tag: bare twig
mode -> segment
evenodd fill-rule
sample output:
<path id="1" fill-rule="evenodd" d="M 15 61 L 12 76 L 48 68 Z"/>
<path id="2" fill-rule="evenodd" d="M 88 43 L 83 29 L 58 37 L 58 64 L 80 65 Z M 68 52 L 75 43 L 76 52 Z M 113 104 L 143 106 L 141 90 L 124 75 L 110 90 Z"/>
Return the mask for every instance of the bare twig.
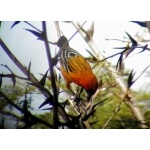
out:
<path id="1" fill-rule="evenodd" d="M 17 58 L 13 55 L 9 49 L 5 44 L 1 38 L 0 39 L 0 45 L 6 53 L 8 56 L 21 71 L 25 74 L 32 83 L 37 84 L 38 84 L 38 81 L 37 80 L 32 73 L 28 73 L 28 72 L 27 68 L 23 66 Z M 60 114 L 66 122 L 69 122 L 70 120 L 65 111 L 63 107 L 62 108 L 60 104 L 58 108 Z M 48 98 L 50 95 L 50 93 L 45 91 L 45 90 L 42 89 L 44 88 L 40 89 L 42 88 L 37 86 L 46 98 Z"/>
<path id="2" fill-rule="evenodd" d="M 107 40 L 112 40 L 119 41 L 125 43 L 130 42 L 128 43 L 132 43 L 130 41 L 126 41 L 117 39 L 104 39 Z"/>
<path id="3" fill-rule="evenodd" d="M 9 49 L 2 40 L 0 37 L 0 44 L 1 46 L 8 56 L 14 63 L 14 65 L 15 63 L 17 67 L 28 77 L 28 72 L 27 68 L 23 66 L 17 58 L 13 55 Z M 34 75 L 30 73 L 30 76 L 29 77 L 31 81 L 36 83 L 37 81 L 37 80 L 34 76 Z"/>
<path id="4" fill-rule="evenodd" d="M 5 98 L 6 101 L 12 106 L 22 113 L 25 113 L 25 110 L 20 107 L 14 103 L 2 92 L 1 91 L 0 89 L 0 95 L 4 98 Z M 54 127 L 50 124 L 44 121 L 37 117 L 36 117 L 29 112 L 28 113 L 29 117 L 30 117 L 36 122 L 34 123 L 39 122 L 49 127 L 50 128 Z"/>
<path id="5" fill-rule="evenodd" d="M 128 89 L 119 103 L 114 112 L 110 117 L 104 125 L 103 128 L 104 130 L 106 127 L 116 114 L 120 111 L 120 107 L 123 102 L 128 94 L 128 90 L 130 89 Z"/>
<path id="6" fill-rule="evenodd" d="M 129 101 L 129 100 L 123 102 L 127 103 L 137 120 L 143 123 L 145 123 L 145 119 L 143 114 L 139 107 L 137 106 L 136 102 L 132 97 L 131 95 L 131 99 L 133 100 Z M 99 60 L 105 59 L 103 55 L 102 55 L 97 47 L 94 42 L 92 38 L 88 39 L 83 33 L 80 29 L 79 31 L 80 35 L 81 35 L 93 52 L 96 58 Z M 106 62 L 108 61 L 105 61 L 105 66 L 110 70 L 112 75 L 116 82 L 120 87 L 123 93 L 126 93 L 127 89 L 126 85 L 123 80 L 119 77 L 115 70 Z M 72 22 L 73 26 L 77 29 L 80 27 L 79 23 L 75 24 L 77 23 Z M 147 126 L 143 124 L 140 124 L 141 128 L 146 128 Z"/>
<path id="7" fill-rule="evenodd" d="M 62 35 L 61 34 L 59 26 L 59 23 L 57 22 L 55 22 L 55 24 L 58 36 Z M 77 29 L 75 33 L 69 38 L 68 42 L 79 32 L 80 28 L 78 29 Z M 83 122 L 86 127 L 87 128 L 91 128 L 91 127 L 88 121 L 83 121 Z M 58 57 L 60 55 L 63 48 L 63 46 L 59 51 L 57 55 Z M 76 108 L 74 106 L 74 103 L 69 99 L 67 99 L 71 102 L 69 103 L 74 107 L 72 108 Z M 79 114 L 81 113 L 78 112 L 79 108 L 75 109 L 74 110 Z M 86 22 L 85 22 L 81 25 L 81 29 L 83 26 Z M 82 122 L 82 118 L 80 121 Z M 82 105 L 81 103 L 80 105 Z M 65 44 L 64 45 L 65 47 Z M 76 105 L 76 104 L 75 103 L 75 105 Z M 83 109 L 83 106 L 82 107 Z"/>
<path id="8" fill-rule="evenodd" d="M 58 38 L 62 37 L 61 36 L 61 31 L 59 25 L 59 21 L 55 21 L 54 23 L 55 23 L 56 30 Z"/>
<path id="9" fill-rule="evenodd" d="M 33 28 L 40 32 L 42 32 L 40 30 L 28 22 L 26 21 L 24 21 L 24 22 Z"/>
<path id="10" fill-rule="evenodd" d="M 2 77 L 10 77 L 11 78 L 13 73 L 13 75 L 13 76 L 20 79 L 24 80 L 28 80 L 28 78 L 21 77 L 15 74 L 14 73 L 7 65 L 0 64 L 5 67 L 12 73 L 12 74 L 6 74 L 2 74 Z"/>
<path id="11" fill-rule="evenodd" d="M 126 93 L 125 93 L 123 97 L 116 108 L 114 112 L 104 125 L 103 128 L 103 129 L 106 128 L 106 127 L 108 124 L 113 118 L 120 110 L 120 107 L 122 103 L 124 100 L 128 95 L 129 88 L 128 88 Z M 148 65 L 136 79 L 134 80 L 132 85 L 140 78 L 143 73 L 147 70 L 150 65 Z M 141 124 L 145 125 L 142 121 Z M 118 95 L 115 96 L 120 97 Z M 127 106 L 128 106 L 128 105 L 127 104 Z"/>
<path id="12" fill-rule="evenodd" d="M 53 67 L 53 64 L 52 59 L 50 51 L 50 49 L 49 45 L 47 41 L 48 41 L 46 31 L 47 31 L 46 26 L 46 24 L 44 20 L 42 23 L 43 31 L 45 34 L 45 38 L 46 40 L 44 41 L 46 49 L 47 57 L 50 71 L 51 79 L 53 94 L 53 109 L 54 107 L 53 112 L 53 127 L 57 129 L 58 127 L 59 120 L 58 119 L 58 96 L 57 89 L 56 85 L 55 78 L 53 70 L 54 65 Z"/>
<path id="13" fill-rule="evenodd" d="M 97 62 L 92 68 L 93 69 L 101 62 L 102 62 L 108 59 L 118 55 L 124 52 L 124 50 L 122 51 L 117 53 L 107 57 Z"/>
<path id="14" fill-rule="evenodd" d="M 149 64 L 141 73 L 134 81 L 135 83 L 142 75 L 150 66 Z"/>
<path id="15" fill-rule="evenodd" d="M 146 25 L 149 31 L 150 34 L 150 21 L 146 21 Z"/>

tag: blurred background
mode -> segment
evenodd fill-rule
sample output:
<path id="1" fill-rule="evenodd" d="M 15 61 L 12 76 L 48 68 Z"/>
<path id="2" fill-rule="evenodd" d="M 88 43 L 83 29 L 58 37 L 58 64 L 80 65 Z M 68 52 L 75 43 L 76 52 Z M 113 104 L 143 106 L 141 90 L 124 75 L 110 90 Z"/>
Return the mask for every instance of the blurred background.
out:
<path id="1" fill-rule="evenodd" d="M 24 66 L 28 67 L 31 61 L 31 66 L 30 70 L 39 81 L 48 69 L 48 62 L 44 42 L 40 40 L 34 35 L 25 29 L 34 30 L 30 25 L 24 22 L 17 23 L 12 29 L 13 22 L 9 21 L 1 22 L 0 33 L 0 37 L 8 47 L 14 55 Z M 150 39 L 150 35 L 147 28 L 144 28 L 132 22 L 128 21 L 94 21 L 94 29 L 93 40 L 100 52 L 105 58 L 121 51 L 120 49 L 113 49 L 116 47 L 123 47 L 127 46 L 127 42 L 124 42 L 130 40 L 125 32 L 129 33 L 135 40 L 142 45 L 148 44 Z M 134 78 L 138 77 L 147 66 L 150 65 L 149 57 L 149 51 L 145 51 L 142 53 L 138 54 L 142 49 L 137 49 L 124 60 L 124 70 L 129 73 L 132 69 L 136 72 Z M 143 110 L 146 115 L 149 110 L 150 103 L 148 98 L 149 96 L 149 86 L 150 82 L 149 77 L 150 73 L 148 68 L 137 81 L 133 85 L 130 89 L 136 93 L 143 93 L 139 97 L 140 99 L 139 104 Z M 18 128 L 22 126 L 23 122 L 17 120 L 22 116 L 16 109 L 11 112 L 12 108 L 10 105 L 1 103 L 1 112 L 0 119 L 2 128 Z M 39 107 L 45 99 L 45 98 L 39 91 L 34 89 L 30 94 L 30 92 L 26 95 L 28 99 L 30 99 L 31 104 L 30 110 L 33 114 L 41 116 L 47 118 L 47 116 L 43 116 L 51 110 L 46 108 L 48 106 L 44 106 L 42 110 L 39 110 Z M 19 93 L 19 97 L 17 96 L 17 92 L 25 88 L 25 82 L 20 79 L 17 80 L 18 87 L 13 88 L 13 83 L 11 78 L 3 78 L 1 88 L 1 90 L 8 94 L 12 91 L 16 92 L 16 95 L 13 96 L 16 97 L 15 103 L 21 106 L 25 96 Z M 7 74 L 11 73 L 9 69 L 3 66 L 6 65 L 18 76 L 25 77 L 25 76 L 20 70 L 12 61 L 9 57 L 5 52 L 1 46 L 0 49 L 0 74 Z M 71 47 L 81 53 L 85 58 L 90 56 L 86 50 L 90 50 L 88 45 L 80 35 L 78 32 L 69 42 Z M 68 22 L 59 22 L 59 26 L 62 33 L 65 36 L 69 39 L 76 31 L 76 30 L 72 24 Z M 48 39 L 51 42 L 57 42 L 58 38 L 56 28 L 54 22 L 46 22 Z M 119 58 L 119 54 L 117 56 L 110 58 L 107 60 L 111 65 L 115 67 Z M 50 44 L 50 48 L 53 58 L 59 50 L 57 46 Z M 41 22 L 32 21 L 28 22 L 38 29 L 42 31 L 42 26 Z M 84 26 L 83 26 L 86 30 L 90 29 L 93 22 L 86 22 Z M 100 125 L 95 126 L 95 128 L 101 128 L 102 124 L 101 121 Z M 109 115 L 106 115 L 105 121 L 107 120 Z M 115 127 L 110 125 L 109 128 L 115 128 Z M 48 114 L 48 117 L 51 117 L 51 114 Z M 110 114 L 111 114 L 113 110 L 110 110 Z M 81 25 L 84 22 L 80 22 Z M 116 128 L 120 128 L 117 126 L 116 124 Z M 121 126 L 126 126 L 126 124 Z"/>

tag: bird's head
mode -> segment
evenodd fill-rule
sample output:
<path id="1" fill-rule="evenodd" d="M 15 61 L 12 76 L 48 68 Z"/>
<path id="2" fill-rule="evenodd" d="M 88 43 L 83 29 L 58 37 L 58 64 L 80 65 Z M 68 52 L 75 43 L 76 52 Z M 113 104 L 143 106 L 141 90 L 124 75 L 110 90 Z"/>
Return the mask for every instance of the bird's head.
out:
<path id="1" fill-rule="evenodd" d="M 57 44 L 58 47 L 61 48 L 68 47 L 69 45 L 68 40 L 65 36 L 61 36 L 58 41 Z"/>

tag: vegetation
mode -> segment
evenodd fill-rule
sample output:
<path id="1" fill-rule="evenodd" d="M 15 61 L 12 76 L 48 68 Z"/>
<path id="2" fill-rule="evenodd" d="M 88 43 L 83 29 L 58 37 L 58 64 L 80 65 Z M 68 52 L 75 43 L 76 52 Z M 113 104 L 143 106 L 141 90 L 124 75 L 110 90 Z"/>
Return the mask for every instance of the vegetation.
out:
<path id="1" fill-rule="evenodd" d="M 122 49 L 117 53 L 110 56 L 111 57 L 104 58 L 99 49 L 97 49 L 93 40 L 94 28 L 94 22 L 89 30 L 85 30 L 84 27 L 85 21 L 83 24 L 72 22 L 64 22 L 64 24 L 74 25 L 76 31 L 69 40 L 69 41 L 73 40 L 75 34 L 79 33 L 91 49 L 86 51 L 89 53 L 90 57 L 87 58 L 93 68 L 93 71 L 99 82 L 99 86 L 96 92 L 93 96 L 90 102 L 86 102 L 86 93 L 84 89 L 80 96 L 79 92 L 82 88 L 72 84 L 72 88 L 75 94 L 77 92 L 76 96 L 66 89 L 64 80 L 60 75 L 58 64 L 61 48 L 53 57 L 51 53 L 50 45 L 57 45 L 57 41 L 53 42 L 48 40 L 46 22 L 42 22 L 42 30 L 40 30 L 28 22 L 21 22 L 17 21 L 12 24 L 11 29 L 12 30 L 20 24 L 27 24 L 31 29 L 26 29 L 26 31 L 35 36 L 45 44 L 45 49 L 49 66 L 45 74 L 41 74 L 41 79 L 37 78 L 31 71 L 31 66 L 33 62 L 31 61 L 28 66 L 24 66 L 22 62 L 14 55 L 8 44 L 6 44 L 1 37 L 0 40 L 0 45 L 2 49 L 23 74 L 23 76 L 21 76 L 12 71 L 12 68 L 9 68 L 8 64 L 0 64 L 11 73 L 6 74 L 2 72 L 0 75 L 0 121 L 1 119 L 0 128 L 22 128 L 41 129 L 45 128 L 66 129 L 70 128 L 77 129 L 75 128 L 84 129 L 88 128 L 97 129 L 106 129 L 110 128 L 117 129 L 117 128 L 122 129 L 149 128 L 150 126 L 150 114 L 149 93 L 145 91 L 132 91 L 131 88 L 133 85 L 150 66 L 145 66 L 145 67 L 139 76 L 135 77 L 136 73 L 136 70 L 124 70 L 124 58 L 127 58 L 135 49 L 140 48 L 141 50 L 138 55 L 150 50 L 147 43 L 143 46 L 141 41 L 144 41 L 144 37 L 139 37 L 135 40 L 130 34 L 126 32 L 128 39 L 124 41 L 127 46 L 125 47 L 116 47 L 116 49 Z M 107 59 L 118 56 L 119 56 L 116 66 L 108 63 Z M 135 21 L 134 23 L 148 29 L 149 30 L 148 22 L 141 22 Z M 61 30 L 59 26 L 59 22 L 55 22 L 56 29 L 58 36 L 58 40 L 61 35 Z M 35 97 L 42 100 L 41 102 L 37 107 L 34 105 Z M 11 80 L 12 84 L 5 84 L 7 79 Z M 34 109 L 38 110 L 38 113 L 33 112 Z M 44 99 L 44 101 L 41 97 L 41 94 Z M 0 25 L 3 25 L 2 21 Z"/>

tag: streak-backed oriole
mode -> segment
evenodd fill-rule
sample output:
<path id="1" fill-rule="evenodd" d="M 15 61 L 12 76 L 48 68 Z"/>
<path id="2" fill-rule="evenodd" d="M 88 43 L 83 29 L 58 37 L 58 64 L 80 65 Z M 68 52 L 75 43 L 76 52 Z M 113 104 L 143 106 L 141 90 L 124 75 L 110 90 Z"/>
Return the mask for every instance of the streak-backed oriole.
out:
<path id="1" fill-rule="evenodd" d="M 57 46 L 61 49 L 60 62 L 60 70 L 62 74 L 65 79 L 66 83 L 66 86 L 69 90 L 70 88 L 70 83 L 72 83 L 72 82 L 78 85 L 83 87 L 86 90 L 87 94 L 87 100 L 89 101 L 91 97 L 96 91 L 98 86 L 98 82 L 96 76 L 94 75 L 90 66 L 86 59 L 79 53 L 75 50 L 70 47 L 67 39 L 65 36 L 61 36 L 58 41 L 57 44 Z"/>

